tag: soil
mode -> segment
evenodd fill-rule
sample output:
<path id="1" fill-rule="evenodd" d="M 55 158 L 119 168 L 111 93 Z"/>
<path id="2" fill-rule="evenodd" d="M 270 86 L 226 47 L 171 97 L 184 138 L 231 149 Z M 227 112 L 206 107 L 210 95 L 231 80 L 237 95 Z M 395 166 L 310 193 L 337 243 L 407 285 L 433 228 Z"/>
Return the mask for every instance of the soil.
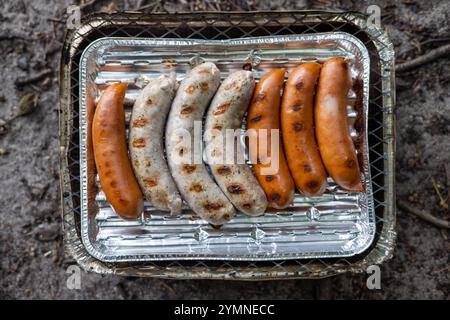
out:
<path id="1" fill-rule="evenodd" d="M 60 211 L 58 152 L 58 78 L 59 56 L 64 34 L 66 8 L 72 1 L 36 0 L 0 1 L 0 65 L 5 82 L 0 88 L 0 254 L 0 298 L 9 299 L 201 299 L 312 299 L 325 298 L 350 299 L 450 299 L 448 231 L 441 230 L 400 209 L 397 214 L 398 241 L 394 258 L 381 266 L 381 290 L 369 290 L 366 286 L 367 274 L 346 274 L 323 280 L 270 281 L 264 282 L 182 281 L 96 275 L 92 273 L 81 273 L 81 290 L 70 290 L 66 284 L 68 277 L 66 270 L 75 261 L 63 251 Z M 433 181 L 437 184 L 444 201 L 448 203 L 450 190 L 450 85 L 450 64 L 448 56 L 397 76 L 397 196 L 418 208 L 423 209 L 442 219 L 449 219 L 449 211 L 441 206 Z M 217 1 L 120 1 L 98 0 L 82 9 L 85 13 L 102 9 L 134 9 L 140 5 L 164 3 L 165 9 L 170 11 L 209 10 L 298 9 L 312 8 L 366 11 L 367 6 L 375 4 L 381 8 L 382 20 L 395 46 L 398 63 L 420 55 L 436 47 L 450 42 L 450 2 L 445 0 L 361 1 L 284 1 L 280 0 L 248 1 L 225 0 Z M 17 86 L 16 81 L 43 73 L 39 81 Z M 8 120 L 20 111 L 25 115 Z M 155 11 L 162 10 L 160 5 Z"/>

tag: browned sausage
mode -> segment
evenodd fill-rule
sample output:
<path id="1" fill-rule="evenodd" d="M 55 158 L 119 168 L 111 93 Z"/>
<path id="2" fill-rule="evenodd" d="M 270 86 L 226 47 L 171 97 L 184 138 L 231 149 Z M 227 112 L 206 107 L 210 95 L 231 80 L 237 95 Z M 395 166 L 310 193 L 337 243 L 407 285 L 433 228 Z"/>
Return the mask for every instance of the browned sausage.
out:
<path id="1" fill-rule="evenodd" d="M 335 182 L 344 189 L 351 191 L 363 191 L 363 186 L 360 179 L 360 171 L 357 157 L 354 145 L 350 135 L 347 117 L 347 96 L 352 84 L 352 82 L 347 62 L 341 58 L 331 58 L 324 63 L 320 74 L 315 103 L 315 114 L 316 136 L 321 156 L 326 169 Z"/>
<path id="2" fill-rule="evenodd" d="M 324 168 L 315 139 L 313 123 L 313 99 L 315 87 L 320 71 L 321 65 L 314 62 L 302 64 L 293 70 L 286 83 L 283 94 L 281 108 L 281 123 L 284 148 L 286 155 L 289 168 L 298 190 L 307 196 L 317 196 L 323 194 L 327 185 L 327 175 Z"/>
<path id="3" fill-rule="evenodd" d="M 88 85 L 86 92 L 86 110 L 87 132 L 87 139 L 86 143 L 87 155 L 87 172 L 88 194 L 88 204 L 90 207 L 89 213 L 95 213 L 95 198 L 98 192 L 98 188 L 96 182 L 96 176 L 97 174 L 93 152 L 92 129 L 92 124 L 94 116 L 95 110 L 95 96 L 92 92 L 92 87 Z"/>
<path id="4" fill-rule="evenodd" d="M 107 199 L 114 209 L 117 214 L 126 219 L 135 219 L 143 212 L 143 196 L 133 172 L 128 156 L 125 132 L 125 118 L 123 102 L 127 87 L 127 83 L 120 83 L 109 86 L 102 95 L 95 111 L 92 128 L 94 156 L 101 185 Z"/>
<path id="5" fill-rule="evenodd" d="M 271 150 L 271 129 L 280 129 L 280 123 L 279 111 L 280 107 L 280 95 L 284 80 L 285 69 L 276 69 L 263 75 L 256 86 L 251 105 L 247 117 L 247 126 L 249 130 L 254 128 L 258 135 L 258 144 L 260 144 L 260 138 L 266 133 L 259 129 L 267 129 L 267 151 L 262 148 L 258 147 L 257 157 L 254 158 L 252 154 L 249 156 L 254 159 L 257 158 L 257 163 L 253 160 L 253 166 L 255 174 L 266 195 L 269 202 L 269 207 L 280 209 L 285 208 L 291 204 L 294 194 L 294 185 L 281 145 L 281 141 L 278 141 L 278 171 L 273 174 L 265 175 L 263 169 L 271 168 L 272 160 L 269 160 L 274 150 Z M 268 159 L 263 159 L 267 155 Z"/>

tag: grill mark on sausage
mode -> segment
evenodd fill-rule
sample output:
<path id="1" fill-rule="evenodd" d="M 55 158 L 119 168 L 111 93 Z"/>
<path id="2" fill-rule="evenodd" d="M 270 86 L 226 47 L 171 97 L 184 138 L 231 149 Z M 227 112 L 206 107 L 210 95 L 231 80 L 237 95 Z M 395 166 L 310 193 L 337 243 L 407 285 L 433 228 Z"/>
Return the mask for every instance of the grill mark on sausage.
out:
<path id="1" fill-rule="evenodd" d="M 241 184 L 232 184 L 227 187 L 228 192 L 230 192 L 232 194 L 240 194 L 245 193 L 245 191 Z"/>
<path id="2" fill-rule="evenodd" d="M 227 175 L 231 173 L 231 171 L 230 167 L 223 165 L 225 166 L 221 166 L 216 169 L 217 173 L 221 175 Z"/>
<path id="3" fill-rule="evenodd" d="M 248 210 L 249 209 L 251 209 L 252 205 L 251 203 L 245 203 L 241 206 L 244 208 Z"/>
<path id="4" fill-rule="evenodd" d="M 317 188 L 319 185 L 319 183 L 317 181 L 313 180 L 307 182 L 307 187 L 313 189 Z"/>
<path id="5" fill-rule="evenodd" d="M 210 70 L 206 68 L 201 68 L 196 71 L 200 74 L 210 74 Z"/>
<path id="6" fill-rule="evenodd" d="M 182 171 L 188 174 L 189 174 L 193 173 L 196 169 L 197 166 L 196 165 L 184 164 L 182 167 Z"/>
<path id="7" fill-rule="evenodd" d="M 203 189 L 202 185 L 198 184 L 199 183 L 195 183 L 191 185 L 190 190 L 190 191 L 197 192 L 202 192 L 203 190 Z"/>
<path id="8" fill-rule="evenodd" d="M 258 116 L 253 116 L 255 117 L 251 118 L 251 121 L 255 123 L 261 120 L 262 116 L 263 115 L 256 115 Z"/>
<path id="9" fill-rule="evenodd" d="M 185 115 L 192 113 L 194 110 L 195 109 L 191 106 L 187 105 L 184 105 L 181 107 L 180 114 Z"/>
<path id="10" fill-rule="evenodd" d="M 273 193 L 271 196 L 271 200 L 273 201 L 277 201 L 280 200 L 281 196 L 277 193 Z"/>
<path id="11" fill-rule="evenodd" d="M 223 204 L 221 201 L 215 202 L 213 202 L 207 201 L 203 206 L 206 210 L 210 211 L 217 210 L 221 209 L 224 205 Z M 225 215 L 224 216 L 225 218 Z"/>
<path id="12" fill-rule="evenodd" d="M 220 104 L 222 105 L 217 106 L 213 112 L 213 115 L 221 115 L 225 113 L 230 106 L 230 103 L 228 102 L 224 103 Z"/>
<path id="13" fill-rule="evenodd" d="M 206 82 L 201 82 L 200 85 L 202 91 L 207 91 L 209 87 L 208 83 Z"/>
<path id="14" fill-rule="evenodd" d="M 157 186 L 158 182 L 157 179 L 149 178 L 144 178 L 143 180 L 146 186 L 150 187 L 154 187 Z"/>
<path id="15" fill-rule="evenodd" d="M 189 94 L 193 94 L 196 89 L 195 85 L 192 85 L 188 87 L 185 89 L 185 92 Z"/>
<path id="16" fill-rule="evenodd" d="M 263 92 L 259 94 L 255 97 L 254 102 L 259 102 L 265 99 L 266 98 L 266 94 Z"/>
<path id="17" fill-rule="evenodd" d="M 311 166 L 307 164 L 308 165 L 304 165 L 303 168 L 304 172 L 307 173 L 312 172 L 312 168 Z"/>
<path id="18" fill-rule="evenodd" d="M 273 181 L 273 178 L 275 178 L 271 175 L 267 175 L 265 178 L 266 181 L 269 182 Z"/>
<path id="19" fill-rule="evenodd" d="M 133 147 L 138 148 L 142 148 L 146 146 L 146 143 L 145 138 L 135 138 L 132 143 L 133 145 Z"/>
<path id="20" fill-rule="evenodd" d="M 149 121 L 145 118 L 141 117 L 136 119 L 135 119 L 132 124 L 132 127 L 141 128 L 145 126 L 148 122 Z"/>
<path id="21" fill-rule="evenodd" d="M 351 159 L 347 159 L 345 162 L 345 166 L 349 168 L 353 168 L 355 165 L 355 161 Z"/>
<path id="22" fill-rule="evenodd" d="M 303 126 L 302 125 L 301 123 L 297 122 L 295 123 L 294 123 L 293 127 L 296 132 L 300 132 L 301 131 Z"/>
<path id="23" fill-rule="evenodd" d="M 294 104 L 293 106 L 293 110 L 296 111 L 297 111 L 301 110 L 302 106 L 302 104 Z"/>
<path id="24" fill-rule="evenodd" d="M 166 205 L 168 205 L 170 202 L 168 196 L 166 192 L 162 190 L 159 190 L 156 194 L 152 199 L 158 200 L 158 202 L 160 202 Z"/>
<path id="25" fill-rule="evenodd" d="M 302 89 L 303 85 L 302 81 L 301 81 L 297 83 L 296 86 L 297 90 L 298 90 Z"/>

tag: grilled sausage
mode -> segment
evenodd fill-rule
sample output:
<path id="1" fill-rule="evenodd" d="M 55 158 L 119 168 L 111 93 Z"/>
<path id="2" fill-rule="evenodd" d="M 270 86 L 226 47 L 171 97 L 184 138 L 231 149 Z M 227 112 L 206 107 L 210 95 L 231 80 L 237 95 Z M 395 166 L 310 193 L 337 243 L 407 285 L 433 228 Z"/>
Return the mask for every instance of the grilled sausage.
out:
<path id="1" fill-rule="evenodd" d="M 205 128 L 205 138 L 209 143 L 206 154 L 207 160 L 215 179 L 219 186 L 228 198 L 238 210 L 251 216 L 263 215 L 267 207 L 267 200 L 264 192 L 258 183 L 250 168 L 245 162 L 243 156 L 239 160 L 239 155 L 244 155 L 239 141 L 236 142 L 235 135 L 229 136 L 227 132 L 240 132 L 243 117 L 248 107 L 255 86 L 255 82 L 251 71 L 243 71 L 237 71 L 229 75 L 220 86 L 211 103 L 207 114 Z M 224 149 L 224 137 L 233 138 L 233 150 Z M 229 141 L 225 145 L 229 147 Z"/>
<path id="2" fill-rule="evenodd" d="M 290 205 L 293 199 L 294 193 L 294 183 L 288 168 L 282 148 L 280 139 L 278 139 L 278 149 L 271 150 L 271 135 L 278 133 L 272 129 L 279 130 L 280 126 L 279 112 L 280 106 L 280 95 L 283 84 L 285 71 L 284 69 L 277 69 L 264 74 L 261 78 L 256 87 L 247 117 L 247 128 L 250 130 L 256 130 L 258 137 L 258 149 L 256 158 L 250 147 L 251 157 L 255 174 L 266 195 L 269 202 L 269 207 L 277 209 L 283 209 Z M 271 168 L 273 161 L 278 162 L 277 169 L 272 173 L 266 175 L 267 169 Z M 265 139 L 268 135 L 267 146 L 261 145 L 261 138 Z M 267 135 L 262 129 L 267 129 Z"/>
<path id="3" fill-rule="evenodd" d="M 203 63 L 192 69 L 181 83 L 172 105 L 166 128 L 166 151 L 168 158 L 168 164 L 175 182 L 182 196 L 192 210 L 205 220 L 214 225 L 222 225 L 231 219 L 236 211 L 228 199 L 210 176 L 199 152 L 201 140 L 201 122 L 207 106 L 218 87 L 220 82 L 220 70 L 212 63 Z M 200 126 L 200 130 L 195 129 Z"/>
<path id="4" fill-rule="evenodd" d="M 87 132 L 86 143 L 87 165 L 87 172 L 88 194 L 88 200 L 89 212 L 96 212 L 96 204 L 95 199 L 97 195 L 98 191 L 98 187 L 96 182 L 97 170 L 96 170 L 93 147 L 92 130 L 92 125 L 96 106 L 95 103 L 95 95 L 93 92 L 92 87 L 88 86 L 86 92 L 86 110 Z"/>
<path id="5" fill-rule="evenodd" d="M 128 156 L 125 132 L 125 118 L 123 102 L 127 86 L 126 82 L 110 85 L 103 93 L 98 103 L 94 116 L 92 127 L 93 146 L 96 165 L 101 185 L 107 199 L 117 214 L 125 219 L 135 219 L 143 212 L 143 197 L 140 189 L 133 172 Z"/>
<path id="6" fill-rule="evenodd" d="M 146 87 L 141 91 L 134 104 L 130 124 L 129 151 L 130 149 L 131 162 L 139 184 L 147 199 L 156 209 L 173 213 L 177 213 L 181 212 L 182 200 L 170 173 L 164 155 L 163 138 L 166 119 L 169 112 L 176 88 L 176 80 L 173 73 L 172 78 L 164 77 L 150 80 Z"/>
<path id="7" fill-rule="evenodd" d="M 357 157 L 354 145 L 350 135 L 347 117 L 347 96 L 352 84 L 352 82 L 347 62 L 341 58 L 331 58 L 324 63 L 320 74 L 315 103 L 315 116 L 316 134 L 318 145 L 323 162 L 328 173 L 338 185 L 347 190 L 352 191 L 363 191 L 363 186 L 360 179 L 360 171 Z"/>
<path id="8" fill-rule="evenodd" d="M 315 134 L 313 124 L 313 99 L 315 87 L 320 71 L 321 65 L 314 62 L 302 64 L 293 70 L 286 83 L 283 94 L 281 108 L 281 123 L 283 140 L 288 164 L 295 183 L 299 191 L 308 196 L 317 196 L 323 194 L 327 185 L 327 175 L 324 168 L 315 139 Z"/>

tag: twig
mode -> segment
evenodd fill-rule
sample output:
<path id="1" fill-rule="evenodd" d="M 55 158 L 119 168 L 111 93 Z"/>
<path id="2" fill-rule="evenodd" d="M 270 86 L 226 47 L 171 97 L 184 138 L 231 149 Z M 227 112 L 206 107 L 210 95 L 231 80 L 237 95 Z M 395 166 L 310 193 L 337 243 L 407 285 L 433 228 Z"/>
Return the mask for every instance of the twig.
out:
<path id="1" fill-rule="evenodd" d="M 0 41 L 5 40 L 13 40 L 18 39 L 28 41 L 33 41 L 37 39 L 35 39 L 30 37 L 24 36 L 26 35 L 14 34 L 0 34 Z"/>
<path id="2" fill-rule="evenodd" d="M 152 9 L 157 5 L 157 1 L 154 1 L 148 4 L 137 6 L 136 11 L 146 10 L 147 9 L 152 8 Z"/>
<path id="3" fill-rule="evenodd" d="M 47 69 L 33 76 L 28 78 L 24 78 L 18 79 L 15 81 L 15 85 L 20 87 L 22 86 L 36 82 L 52 74 L 53 70 L 49 69 Z"/>
<path id="4" fill-rule="evenodd" d="M 399 208 L 409 213 L 411 213 L 424 220 L 438 227 L 443 228 L 450 229 L 450 223 L 449 221 L 438 218 L 425 211 L 417 209 L 409 205 L 406 201 L 400 200 L 398 200 L 397 203 Z"/>
<path id="5" fill-rule="evenodd" d="M 174 295 L 176 295 L 176 293 L 175 289 L 170 286 L 170 285 L 165 282 L 167 280 L 162 279 L 158 279 L 161 284 L 169 291 Z"/>
<path id="6" fill-rule="evenodd" d="M 82 10 L 89 6 L 93 5 L 99 0 L 91 0 L 87 2 L 79 5 L 80 10 Z"/>
<path id="7" fill-rule="evenodd" d="M 47 20 L 53 22 L 63 24 L 67 23 L 66 22 L 65 20 L 56 18 L 49 17 L 48 19 L 47 17 Z"/>
<path id="8" fill-rule="evenodd" d="M 443 56 L 448 55 L 450 54 L 450 44 L 448 44 L 435 49 L 434 49 L 423 55 L 416 58 L 397 65 L 395 70 L 400 73 L 403 72 L 408 71 L 430 62 L 435 60 Z"/>
<path id="9" fill-rule="evenodd" d="M 447 199 L 445 199 L 442 195 L 440 191 L 440 187 L 434 178 L 432 176 L 432 184 L 439 198 L 440 202 L 440 206 L 445 209 L 448 209 Z"/>
<path id="10" fill-rule="evenodd" d="M 412 48 L 407 49 L 398 53 L 397 57 L 402 57 L 408 53 L 415 49 L 421 49 L 422 47 L 428 44 L 438 42 L 449 42 L 450 40 L 450 38 L 449 37 L 446 37 L 442 38 L 434 38 L 425 40 L 418 43 L 418 47 L 416 46 L 415 46 Z M 420 52 L 422 50 L 419 50 L 419 51 Z"/>

